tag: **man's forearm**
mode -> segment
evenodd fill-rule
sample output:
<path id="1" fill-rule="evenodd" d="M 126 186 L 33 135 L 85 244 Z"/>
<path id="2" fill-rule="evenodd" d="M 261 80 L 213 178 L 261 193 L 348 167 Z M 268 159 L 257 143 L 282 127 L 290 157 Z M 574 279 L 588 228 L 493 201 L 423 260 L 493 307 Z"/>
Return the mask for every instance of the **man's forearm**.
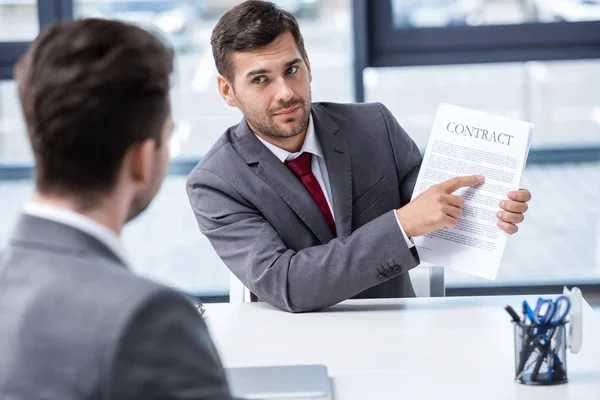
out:
<path id="1" fill-rule="evenodd" d="M 325 308 L 354 296 L 367 289 L 406 272 L 418 265 L 418 261 L 405 243 L 397 238 L 402 235 L 396 219 L 392 210 L 360 228 L 347 238 L 337 238 L 325 245 L 308 248 L 295 253 L 291 251 L 286 252 L 271 262 L 267 268 L 251 268 L 251 290 L 261 299 L 283 310 L 294 312 L 312 311 Z"/>

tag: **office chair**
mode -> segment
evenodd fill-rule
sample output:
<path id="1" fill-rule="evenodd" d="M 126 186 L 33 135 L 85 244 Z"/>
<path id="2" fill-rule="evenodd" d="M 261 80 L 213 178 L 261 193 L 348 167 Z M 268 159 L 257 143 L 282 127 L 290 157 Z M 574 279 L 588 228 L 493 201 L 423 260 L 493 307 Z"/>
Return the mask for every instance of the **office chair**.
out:
<path id="1" fill-rule="evenodd" d="M 445 297 L 444 267 L 438 266 L 421 265 L 409 271 L 410 278 L 417 297 Z"/>
<path id="2" fill-rule="evenodd" d="M 441 266 L 431 266 L 421 265 L 409 271 L 411 281 L 417 297 L 445 297 L 444 269 Z M 234 274 L 230 273 L 230 302 L 234 303 L 251 302 L 250 292 Z"/>

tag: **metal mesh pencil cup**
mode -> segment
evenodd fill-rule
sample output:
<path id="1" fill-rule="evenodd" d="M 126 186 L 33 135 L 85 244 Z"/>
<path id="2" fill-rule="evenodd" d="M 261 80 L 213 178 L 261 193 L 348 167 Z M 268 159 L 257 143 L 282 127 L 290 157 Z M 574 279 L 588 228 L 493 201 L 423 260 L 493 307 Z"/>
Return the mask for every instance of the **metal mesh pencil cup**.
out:
<path id="1" fill-rule="evenodd" d="M 554 323 L 541 325 L 537 324 L 528 324 L 521 322 L 513 322 L 514 328 L 515 372 L 516 382 L 529 385 L 554 385 L 568 382 L 566 352 L 567 347 L 566 338 L 566 322 Z"/>

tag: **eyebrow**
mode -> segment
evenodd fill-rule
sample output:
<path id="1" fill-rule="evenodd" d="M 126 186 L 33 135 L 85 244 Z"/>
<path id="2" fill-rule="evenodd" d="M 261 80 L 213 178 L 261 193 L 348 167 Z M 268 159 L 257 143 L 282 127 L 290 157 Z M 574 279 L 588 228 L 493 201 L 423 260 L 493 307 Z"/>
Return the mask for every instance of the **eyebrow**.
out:
<path id="1" fill-rule="evenodd" d="M 246 75 L 248 77 L 256 75 L 267 74 L 271 72 L 270 70 L 263 68 L 262 69 L 258 69 L 249 71 Z M 300 62 L 302 60 L 299 58 L 295 58 L 285 64 L 285 68 L 288 68 L 293 65 Z"/>

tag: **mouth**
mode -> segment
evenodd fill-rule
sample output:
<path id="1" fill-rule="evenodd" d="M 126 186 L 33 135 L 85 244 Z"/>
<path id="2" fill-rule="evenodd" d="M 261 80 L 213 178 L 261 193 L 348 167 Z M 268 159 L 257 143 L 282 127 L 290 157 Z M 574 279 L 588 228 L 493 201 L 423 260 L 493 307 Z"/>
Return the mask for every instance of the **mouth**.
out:
<path id="1" fill-rule="evenodd" d="M 294 107 L 285 109 L 278 111 L 280 112 L 275 113 L 276 116 L 287 118 L 294 116 L 299 111 L 300 107 L 301 106 L 296 106 Z"/>

